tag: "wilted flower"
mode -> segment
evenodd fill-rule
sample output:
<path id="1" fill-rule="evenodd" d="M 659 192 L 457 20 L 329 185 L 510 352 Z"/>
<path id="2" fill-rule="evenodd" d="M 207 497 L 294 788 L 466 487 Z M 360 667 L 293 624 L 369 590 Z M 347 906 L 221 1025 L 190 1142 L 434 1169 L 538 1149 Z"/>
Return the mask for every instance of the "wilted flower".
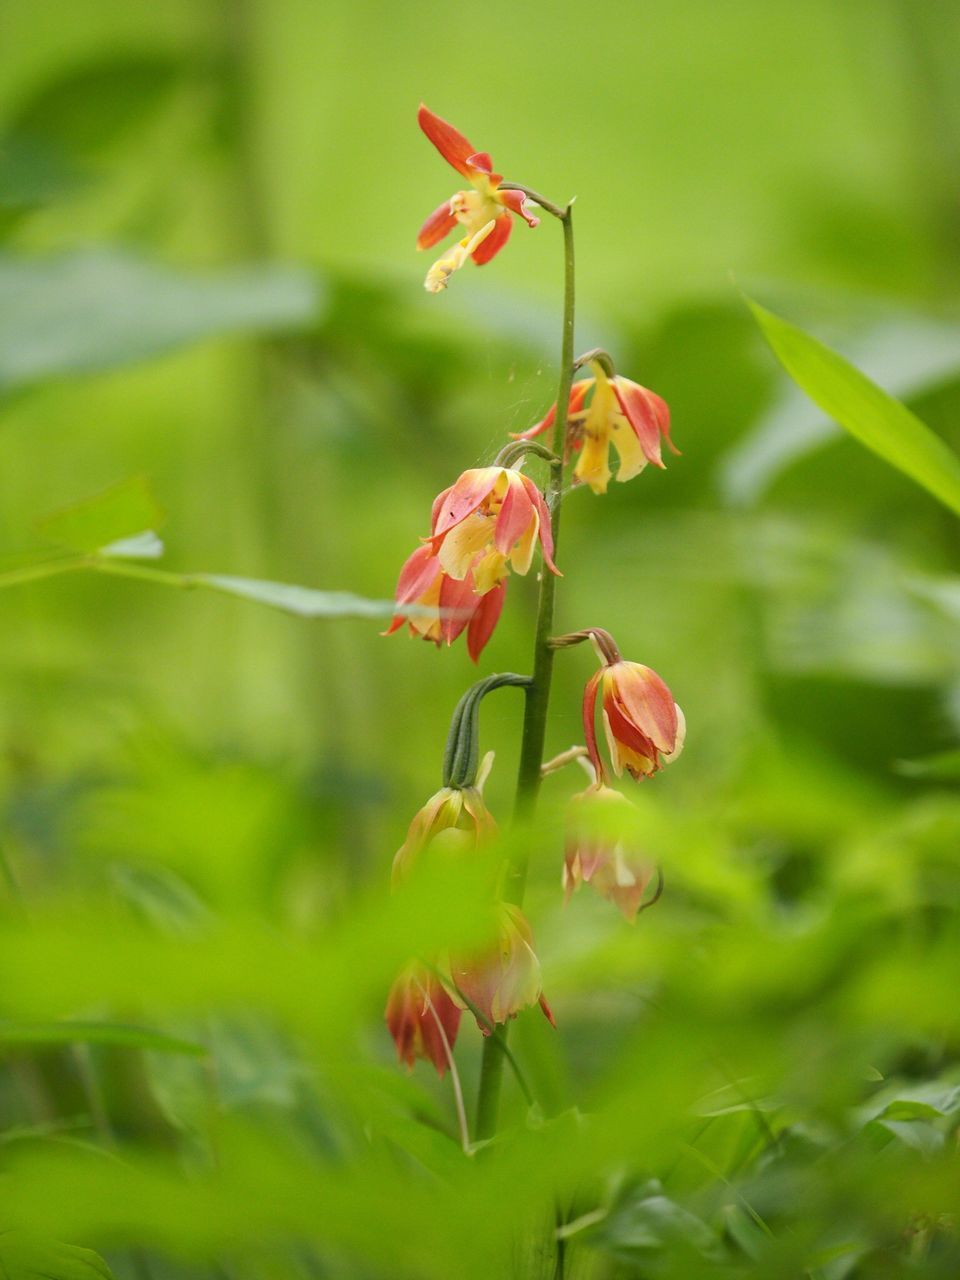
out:
<path id="1" fill-rule="evenodd" d="M 415 605 L 426 611 L 408 616 L 396 615 L 384 635 L 391 634 L 407 623 L 412 634 L 440 645 L 443 641 L 449 646 L 466 628 L 468 654 L 475 663 L 493 632 L 502 610 L 506 587 L 506 573 L 479 595 L 475 575 L 472 567 L 460 580 L 445 573 L 432 546 L 428 543 L 417 548 L 407 560 L 400 571 L 396 592 L 397 605 Z"/>
<path id="2" fill-rule="evenodd" d="M 677 757 L 682 749 L 685 732 L 685 721 L 668 688 L 659 675 L 644 665 L 620 659 L 602 667 L 586 685 L 583 704 L 584 727 L 591 758 L 600 778 L 602 773 L 597 750 L 594 719 L 597 694 L 601 690 L 601 707 L 605 732 L 614 771 L 619 777 L 625 768 L 635 778 L 652 774 Z"/>
<path id="3" fill-rule="evenodd" d="M 411 1070 L 417 1057 L 431 1060 L 442 1079 L 448 1066 L 459 1028 L 461 1010 L 453 1001 L 438 978 L 419 962 L 411 962 L 393 984 L 387 1000 L 385 1018 L 388 1028 L 397 1048 L 399 1060 Z"/>
<path id="4" fill-rule="evenodd" d="M 533 228 L 540 220 L 525 209 L 525 195 L 519 191 L 501 188 L 502 175 L 493 173 L 491 156 L 475 149 L 470 142 L 451 125 L 421 105 L 418 114 L 419 126 L 448 163 L 471 184 L 471 190 L 458 191 L 431 214 L 420 229 L 416 247 L 421 250 L 430 248 L 446 237 L 458 223 L 465 228 L 466 234 L 456 247 L 432 267 L 424 283 L 427 291 L 438 292 L 446 288 L 448 277 L 471 257 L 478 266 L 490 261 L 506 244 L 512 229 L 511 213 L 521 217 Z"/>
<path id="5" fill-rule="evenodd" d="M 482 790 L 493 763 L 493 752 L 488 752 L 482 761 L 474 784 L 466 787 L 446 786 L 435 793 L 417 813 L 410 824 L 405 841 L 395 855 L 393 863 L 393 881 L 395 885 L 405 877 L 416 860 L 427 847 L 453 853 L 471 851 L 496 834 L 498 826 L 483 801 Z"/>
<path id="6" fill-rule="evenodd" d="M 548 1020 L 555 1025 L 552 1013 L 542 993 L 540 964 L 533 948 L 533 935 L 529 924 L 517 906 L 502 902 L 499 907 L 500 920 L 498 941 L 494 946 L 474 956 L 457 959 L 451 956 L 450 971 L 454 984 L 487 1021 L 476 1020 L 484 1035 L 490 1035 L 491 1026 L 502 1023 L 513 1017 L 523 1008 L 538 1003 Z"/>
<path id="7" fill-rule="evenodd" d="M 491 466 L 464 471 L 451 488 L 440 493 L 434 504 L 431 544 L 445 573 L 460 580 L 472 571 L 477 592 L 483 593 L 502 578 L 508 565 L 520 575 L 526 574 L 530 567 L 536 542 L 539 538 L 545 564 L 553 573 L 559 573 L 552 559 L 553 545 L 550 515 L 543 496 L 532 479 L 513 469 L 501 466 Z"/>
<path id="8" fill-rule="evenodd" d="M 636 811 L 623 795 L 601 783 L 596 783 L 572 799 L 568 810 L 563 883 L 567 902 L 582 883 L 588 883 L 604 897 L 614 902 L 626 919 L 632 922 L 636 917 L 656 868 L 649 858 L 635 848 L 632 836 Z"/>
<path id="9" fill-rule="evenodd" d="M 609 454 L 611 444 L 619 456 L 618 481 L 627 481 L 641 472 L 648 462 L 662 468 L 661 435 L 674 453 L 679 453 L 670 439 L 670 415 L 668 406 L 659 395 L 619 375 L 609 377 L 599 361 L 591 361 L 590 366 L 596 376 L 573 383 L 568 404 L 566 436 L 567 446 L 580 452 L 574 472 L 574 481 L 585 483 L 597 494 L 605 494 L 610 477 Z M 555 404 L 543 420 L 515 438 L 530 439 L 550 429 L 555 421 Z"/>

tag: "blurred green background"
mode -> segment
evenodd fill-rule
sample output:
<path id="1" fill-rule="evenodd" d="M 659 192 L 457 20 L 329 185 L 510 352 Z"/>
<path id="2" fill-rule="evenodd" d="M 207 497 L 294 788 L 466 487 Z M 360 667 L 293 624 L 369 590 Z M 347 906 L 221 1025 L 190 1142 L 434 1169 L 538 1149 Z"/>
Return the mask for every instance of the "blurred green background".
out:
<path id="1" fill-rule="evenodd" d="M 902 766 L 954 748 L 960 723 L 956 521 L 833 426 L 786 382 L 738 294 L 741 287 L 835 345 L 960 449 L 960 20 L 950 0 L 778 0 L 485 4 L 200 0 L 8 0 L 0 9 L 0 548 L 10 568 L 43 546 L 42 516 L 131 476 L 146 475 L 165 513 L 163 564 L 390 598 L 400 563 L 427 529 L 432 495 L 541 416 L 553 398 L 559 340 L 561 235 L 547 219 L 481 271 L 468 266 L 439 298 L 424 294 L 416 228 L 459 182 L 415 126 L 421 99 L 492 154 L 497 170 L 560 201 L 577 195 L 578 350 L 605 345 L 622 371 L 668 399 L 682 456 L 607 495 L 575 490 L 565 503 L 558 629 L 606 626 L 627 656 L 659 670 L 686 710 L 685 756 L 639 795 L 669 890 L 635 932 L 584 893 L 560 915 L 558 809 L 577 779 L 549 783 L 529 899 L 559 1036 L 521 1018 L 516 1036 L 548 1116 L 578 1108 L 605 1116 L 593 1143 L 551 1129 L 545 1151 L 577 1151 L 608 1198 L 607 1225 L 569 1263 L 573 1275 L 893 1276 L 901 1265 L 953 1277 L 960 1263 L 936 1207 L 953 1187 L 954 1102 L 929 1101 L 956 1070 L 955 919 L 960 812 L 952 767 Z M 165 984 L 147 965 L 137 1018 L 212 1045 L 224 1092 L 216 1105 L 165 1059 L 133 1070 L 116 1048 L 100 1064 L 110 1138 L 195 1164 L 223 1116 L 267 1116 L 278 1204 L 307 1177 L 296 1164 L 367 1132 L 395 1109 L 450 1127 L 449 1095 L 421 1065 L 407 1094 L 380 1022 L 380 994 L 401 951 L 377 950 L 376 904 L 411 816 L 437 786 L 448 713 L 476 672 L 464 651 L 379 637 L 377 622 L 306 620 L 219 596 L 81 574 L 7 589 L 0 647 L 0 779 L 4 850 L 20 892 L 38 903 L 35 933 L 12 912 L 0 1013 L 11 1019 L 133 1016 L 137 985 L 118 981 L 127 961 L 76 959 L 132 905 L 164 938 L 189 936 L 209 914 L 234 924 L 239 965 L 193 999 L 189 963 Z M 246 1190 L 191 1215 L 153 1186 L 159 1226 L 148 1228 L 87 1170 L 47 1167 L 39 1131 L 106 1138 L 77 1088 L 90 1061 L 7 1050 L 0 1103 L 26 1222 L 44 1205 L 53 1234 L 115 1252 L 116 1275 L 163 1275 L 178 1250 L 197 1268 L 225 1247 L 206 1219 L 272 1247 L 278 1224 L 309 1253 L 233 1257 L 227 1275 L 436 1276 L 552 1273 L 553 1256 L 517 1262 L 512 1216 L 471 1260 L 455 1252 L 467 1229 L 447 1218 L 438 1244 L 384 1247 L 365 1214 L 431 1211 L 408 1164 L 442 1181 L 496 1216 L 496 1178 L 529 1175 L 528 1211 L 544 1226 L 554 1196 L 516 1089 L 506 1101 L 527 1145 L 464 1186 L 435 1152 L 382 1156 L 327 1217 L 250 1218 Z M 775 1164 L 769 1152 L 710 1150 L 698 1180 L 673 1162 L 694 1098 L 748 1077 L 750 1061 L 789 1155 L 760 1189 L 776 1227 L 756 1240 L 722 1201 L 724 1187 Z M 870 1071 L 905 1084 L 894 1097 L 937 1136 L 884 1132 L 884 1164 L 862 1163 L 848 1124 Z M 369 963 L 353 1004 L 325 989 L 317 956 L 281 997 L 276 937 L 292 933 Z M 483 705 L 483 746 L 498 752 L 487 799 L 504 822 L 511 805 L 522 699 L 502 692 Z M 529 666 L 536 583 L 517 578 L 479 673 Z M 587 653 L 576 649 L 559 660 L 547 750 L 576 742 Z M 636 1216 L 637 1185 L 674 1176 L 673 1207 L 701 1222 Z M 597 1208 L 570 1169 L 556 1172 L 568 1222 Z M 245 1129 L 233 1167 L 255 1187 L 265 1159 Z M 307 1041 L 296 1053 L 257 1020 L 267 1014 Z M 476 1079 L 476 1036 L 463 1025 L 464 1085 Z M 809 1164 L 826 1150 L 837 1174 L 819 1184 Z M 81 892 L 91 918 L 58 915 Z M 735 1060 L 714 1079 L 716 1046 Z M 662 1130 L 643 1116 L 658 1095 Z M 415 1124 L 390 1137 L 410 1149 Z"/>

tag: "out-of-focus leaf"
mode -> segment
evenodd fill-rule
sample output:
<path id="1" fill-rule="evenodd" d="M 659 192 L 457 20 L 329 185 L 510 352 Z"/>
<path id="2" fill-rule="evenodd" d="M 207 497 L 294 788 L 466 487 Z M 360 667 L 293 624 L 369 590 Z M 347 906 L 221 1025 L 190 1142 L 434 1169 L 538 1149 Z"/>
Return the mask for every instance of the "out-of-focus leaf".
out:
<path id="1" fill-rule="evenodd" d="M 0 1021 L 0 1046 L 32 1046 L 83 1043 L 106 1044 L 121 1047 L 145 1049 L 164 1054 L 169 1053 L 192 1056 L 203 1056 L 207 1050 L 200 1044 L 145 1028 L 102 1022 L 71 1022 L 36 1023 Z"/>
<path id="2" fill-rule="evenodd" d="M 221 592 L 267 605 L 299 616 L 311 618 L 353 617 L 384 617 L 405 612 L 391 601 L 370 600 L 345 592 L 322 591 L 295 585 L 223 575 L 201 574 L 190 575 L 194 584 L 208 587 Z"/>
<path id="3" fill-rule="evenodd" d="M 650 1184 L 625 1198 L 598 1226 L 594 1238 L 618 1253 L 633 1255 L 670 1246 L 709 1256 L 717 1250 L 718 1243 L 716 1234 L 705 1222 L 660 1192 L 657 1184 Z"/>
<path id="4" fill-rule="evenodd" d="M 121 539 L 99 548 L 99 555 L 110 558 L 127 559 L 160 559 L 164 553 L 164 545 L 153 531 L 145 532 Z"/>
<path id="5" fill-rule="evenodd" d="M 17 136 L 55 142 L 68 155 L 82 158 L 138 127 L 149 113 L 156 109 L 186 71 L 182 61 L 165 53 L 147 50 L 104 57 L 59 73 L 23 99 L 10 120 L 10 130 Z"/>
<path id="6" fill-rule="evenodd" d="M 147 535 L 151 548 L 156 539 L 152 532 L 163 521 L 163 514 L 152 493 L 146 477 L 132 477 L 50 515 L 38 522 L 38 529 L 46 539 L 64 548 L 81 553 L 91 553 L 104 549 L 108 555 L 131 556 L 130 549 L 117 551 L 117 546 L 134 539 L 134 552 L 142 543 L 142 536 Z"/>
<path id="7" fill-rule="evenodd" d="M 93 1280 L 94 1276 L 106 1280 L 112 1280 L 112 1273 L 102 1258 L 91 1250 L 61 1243 L 32 1232 L 0 1229 L 0 1275 L 5 1280 Z"/>
<path id="8" fill-rule="evenodd" d="M 960 373 L 960 324 L 911 315 L 898 316 L 878 324 L 868 317 L 866 330 L 851 341 L 851 355 L 857 367 L 873 380 L 881 379 L 889 391 L 903 401 L 924 394 Z M 725 457 L 720 478 L 726 495 L 735 504 L 752 504 L 787 468 L 842 437 L 835 424 L 819 417 L 797 385 L 787 385 L 772 407 Z"/>
<path id="9" fill-rule="evenodd" d="M 960 781 L 960 749 L 954 749 L 918 759 L 896 761 L 895 766 L 896 771 L 906 777 L 939 781 Z"/>
<path id="10" fill-rule="evenodd" d="M 103 248 L 43 258 L 0 257 L 0 390 L 66 374 L 102 370 L 146 358 L 216 334 L 290 329 L 310 323 L 320 313 L 321 295 L 317 281 L 306 271 L 276 266 L 249 267 L 216 273 L 192 274 Z"/>
<path id="11" fill-rule="evenodd" d="M 57 148 L 37 139 L 8 134 L 0 139 L 0 213 L 9 216 L 49 202 L 76 189 L 85 179 Z"/>
<path id="12" fill-rule="evenodd" d="M 748 304 L 776 356 L 792 379 L 831 417 L 847 429 L 856 439 L 931 493 L 960 516 L 960 458 L 916 416 L 847 361 L 814 338 L 749 299 Z"/>

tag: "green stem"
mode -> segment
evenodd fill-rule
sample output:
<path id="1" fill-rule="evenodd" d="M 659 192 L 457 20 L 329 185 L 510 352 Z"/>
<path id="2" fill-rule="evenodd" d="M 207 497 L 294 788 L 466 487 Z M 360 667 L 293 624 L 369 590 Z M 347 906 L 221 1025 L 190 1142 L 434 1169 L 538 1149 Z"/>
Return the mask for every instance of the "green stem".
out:
<path id="1" fill-rule="evenodd" d="M 532 682 L 527 689 L 514 815 L 515 821 L 524 822 L 532 817 L 539 791 L 554 654 L 549 642 L 553 627 L 556 576 L 542 567 L 535 639 Z M 564 254 L 564 304 L 559 382 L 552 448 L 557 460 L 551 464 L 547 494 L 555 551 L 559 535 L 567 409 L 574 373 L 575 265 L 571 201 L 561 212 L 532 196 L 562 221 Z M 506 1052 L 507 1024 L 501 1025 L 484 1041 L 477 1105 L 476 1139 L 482 1140 L 492 1137 L 497 1128 L 500 1089 Z M 517 905 L 521 904 L 526 882 L 528 857 L 525 841 L 514 842 L 504 886 L 504 899 Z"/>

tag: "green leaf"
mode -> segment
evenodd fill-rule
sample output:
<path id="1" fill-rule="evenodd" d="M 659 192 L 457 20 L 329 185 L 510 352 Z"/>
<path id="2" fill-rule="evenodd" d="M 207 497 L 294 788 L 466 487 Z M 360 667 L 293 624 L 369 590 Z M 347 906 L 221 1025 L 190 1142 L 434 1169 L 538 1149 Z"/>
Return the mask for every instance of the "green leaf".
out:
<path id="1" fill-rule="evenodd" d="M 808 396 L 861 443 L 930 492 L 956 514 L 960 515 L 960 458 L 912 412 L 833 351 L 814 338 L 747 298 L 749 305 L 770 346 L 788 374 Z"/>
<path id="2" fill-rule="evenodd" d="M 145 477 L 137 476 L 123 481 L 93 496 L 80 501 L 48 516 L 38 522 L 38 530 L 47 540 L 69 550 L 86 554 L 104 549 L 107 555 L 131 555 L 130 549 L 118 552 L 117 547 L 134 538 L 140 546 L 139 535 L 150 533 L 162 522 L 163 516 Z"/>
<path id="3" fill-rule="evenodd" d="M 345 592 L 323 591 L 295 585 L 223 575 L 199 573 L 190 575 L 191 583 L 263 604 L 303 617 L 312 618 L 357 617 L 387 617 L 397 613 L 412 613 L 418 610 L 399 607 L 392 601 L 371 600 Z"/>
<path id="4" fill-rule="evenodd" d="M 38 1234 L 17 1230 L 0 1231 L 0 1279 L 5 1280 L 93 1280 L 96 1276 L 103 1280 L 113 1280 L 112 1273 L 102 1258 L 91 1250 L 63 1244 Z"/>
<path id="5" fill-rule="evenodd" d="M 0 1046 L 25 1045 L 53 1045 L 83 1043 L 108 1045 L 198 1057 L 206 1054 L 206 1049 L 198 1043 L 141 1027 L 101 1022 L 66 1021 L 46 1023 L 15 1022 L 2 1020 L 0 1024 Z"/>
<path id="6" fill-rule="evenodd" d="M 0 390 L 65 374 L 103 370 L 150 357 L 200 339 L 223 333 L 284 330 L 310 323 L 318 314 L 321 300 L 317 282 L 306 271 L 271 266 L 251 267 L 212 274 L 190 274 L 103 248 L 43 258 L 0 257 Z"/>

